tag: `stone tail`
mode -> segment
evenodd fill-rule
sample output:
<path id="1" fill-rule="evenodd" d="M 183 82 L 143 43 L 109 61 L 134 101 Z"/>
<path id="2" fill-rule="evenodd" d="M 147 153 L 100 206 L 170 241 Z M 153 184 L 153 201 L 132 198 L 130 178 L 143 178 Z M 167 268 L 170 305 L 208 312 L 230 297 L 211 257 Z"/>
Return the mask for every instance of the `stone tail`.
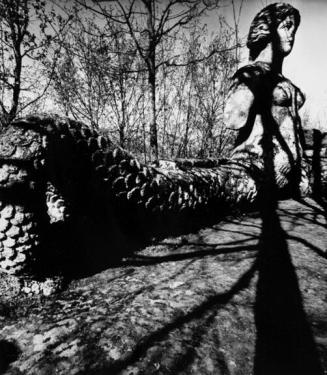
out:
<path id="1" fill-rule="evenodd" d="M 144 227 L 155 233 L 159 228 L 155 225 L 165 225 L 172 217 L 193 219 L 198 214 L 215 213 L 219 215 L 222 203 L 226 202 L 238 204 L 254 202 L 257 194 L 256 184 L 242 165 L 229 161 L 209 167 L 187 166 L 177 162 L 170 162 L 157 167 L 142 164 L 129 153 L 112 143 L 108 137 L 90 129 L 84 124 L 57 116 L 37 115 L 14 121 L 1 135 L 0 154 L 1 169 L 0 178 L 1 203 L 0 220 L 0 268 L 11 274 L 28 273 L 42 251 L 43 232 L 50 233 L 53 225 L 70 224 L 78 217 L 88 217 L 97 216 L 106 221 L 108 214 L 117 225 L 126 226 L 139 225 L 141 220 Z M 9 197 L 15 196 L 7 193 L 16 184 L 22 190 L 27 186 L 33 185 L 34 198 L 17 203 Z M 24 158 L 36 166 L 32 171 L 24 171 L 24 178 L 18 178 L 21 163 Z M 24 192 L 19 196 L 24 197 Z"/>

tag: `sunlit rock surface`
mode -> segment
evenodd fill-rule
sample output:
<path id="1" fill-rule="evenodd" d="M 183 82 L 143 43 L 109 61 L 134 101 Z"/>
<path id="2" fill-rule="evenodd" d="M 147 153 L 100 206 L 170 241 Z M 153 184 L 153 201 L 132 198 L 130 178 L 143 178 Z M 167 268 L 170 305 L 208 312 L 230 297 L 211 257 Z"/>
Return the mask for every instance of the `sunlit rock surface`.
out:
<path id="1" fill-rule="evenodd" d="M 283 227 L 284 238 L 277 238 L 286 245 L 265 257 L 261 214 L 229 218 L 196 233 L 167 239 L 145 249 L 132 258 L 125 258 L 121 265 L 84 279 L 73 281 L 63 293 L 48 297 L 22 297 L 14 294 L 19 288 L 1 279 L 2 294 L 0 308 L 0 374 L 174 374 L 263 374 L 265 364 L 281 368 L 291 368 L 300 373 L 317 374 L 327 370 L 327 311 L 326 307 L 327 273 L 327 254 L 326 213 L 323 207 L 308 199 L 301 203 L 291 200 L 279 202 L 278 217 Z M 287 352 L 280 354 L 277 343 L 280 348 L 287 347 Z M 264 285 L 264 280 L 269 280 L 269 285 Z M 306 372 L 309 367 L 313 372 Z"/>

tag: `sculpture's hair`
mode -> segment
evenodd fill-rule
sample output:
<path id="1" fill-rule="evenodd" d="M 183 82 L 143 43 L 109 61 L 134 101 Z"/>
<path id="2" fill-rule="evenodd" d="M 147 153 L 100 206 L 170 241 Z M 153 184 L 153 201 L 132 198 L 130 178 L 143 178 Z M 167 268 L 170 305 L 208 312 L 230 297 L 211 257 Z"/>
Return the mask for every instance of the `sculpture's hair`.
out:
<path id="1" fill-rule="evenodd" d="M 300 22 L 300 15 L 298 10 L 289 4 L 283 3 L 275 3 L 269 5 L 261 10 L 255 17 L 252 22 L 250 28 L 247 41 L 247 46 L 250 51 L 250 59 L 254 60 L 258 55 L 266 46 L 273 38 L 276 34 L 276 30 L 279 24 L 289 15 L 293 15 L 295 19 L 296 27 L 298 27 Z"/>

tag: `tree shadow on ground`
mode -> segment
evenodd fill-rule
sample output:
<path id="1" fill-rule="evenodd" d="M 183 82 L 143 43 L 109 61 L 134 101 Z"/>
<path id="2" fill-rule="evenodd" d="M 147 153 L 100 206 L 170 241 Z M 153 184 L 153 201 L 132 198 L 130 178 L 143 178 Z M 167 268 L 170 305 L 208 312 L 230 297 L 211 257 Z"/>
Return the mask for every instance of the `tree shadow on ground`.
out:
<path id="1" fill-rule="evenodd" d="M 322 374 L 322 372 L 316 347 L 309 323 L 306 316 L 296 274 L 287 245 L 286 234 L 281 227 L 278 215 L 277 215 L 274 202 L 270 202 L 270 206 L 267 202 L 262 210 L 262 233 L 260 241 L 257 261 L 258 269 L 258 280 L 255 307 L 255 319 L 257 332 L 256 351 L 254 362 L 254 375 L 260 375 L 297 375 L 301 374 L 305 375 Z"/>
<path id="2" fill-rule="evenodd" d="M 195 321 L 199 321 L 199 327 L 193 327 L 193 347 L 188 347 L 179 355 L 175 355 L 175 362 L 171 363 L 170 373 L 183 373 L 194 360 L 196 347 L 204 340 L 208 331 L 212 329 L 213 322 L 218 310 L 228 303 L 234 295 L 247 288 L 255 273 L 259 274 L 254 308 L 255 322 L 257 332 L 253 374 L 258 375 L 314 375 L 323 374 L 316 346 L 304 308 L 296 272 L 289 251 L 287 241 L 290 237 L 282 228 L 277 210 L 277 200 L 273 194 L 274 188 L 268 184 L 269 194 L 263 194 L 264 199 L 260 206 L 260 214 L 262 221 L 261 233 L 259 237 L 255 236 L 248 238 L 259 242 L 255 245 L 248 245 L 246 240 L 239 242 L 231 242 L 228 246 L 217 249 L 216 244 L 208 245 L 203 244 L 204 248 L 189 252 L 157 256 L 139 256 L 124 263 L 132 266 L 157 264 L 214 255 L 237 253 L 244 251 L 256 252 L 257 257 L 251 268 L 246 272 L 239 279 L 227 292 L 209 297 L 201 304 L 188 313 L 178 317 L 156 331 L 143 338 L 134 348 L 132 352 L 113 362 L 103 364 L 95 370 L 88 369 L 86 374 L 117 374 L 129 366 L 136 365 L 143 357 L 148 356 L 148 363 L 160 362 L 160 358 L 151 358 L 151 349 L 165 340 L 170 333 L 178 329 L 182 330 L 183 326 Z M 228 362 L 220 352 L 219 367 L 223 374 L 229 374 Z M 218 338 L 215 352 L 219 353 L 219 346 L 222 340 Z M 305 244 L 309 249 L 316 250 L 309 244 Z M 194 243 L 194 247 L 201 247 L 200 243 Z"/>
<path id="3" fill-rule="evenodd" d="M 92 342 L 92 347 L 86 346 L 85 357 L 97 363 L 97 368 L 87 368 L 84 373 L 90 375 L 118 374 L 130 366 L 146 366 L 147 373 L 155 373 L 153 364 L 165 359 L 166 351 L 162 352 L 163 358 L 154 351 L 156 347 L 164 344 L 168 336 L 178 330 L 182 334 L 191 328 L 191 336 L 187 341 L 182 352 L 173 352 L 169 368 L 158 370 L 158 374 L 188 373 L 189 367 L 196 359 L 196 350 L 208 337 L 207 333 L 217 329 L 217 312 L 230 302 L 235 295 L 248 288 L 256 271 L 259 277 L 256 300 L 254 308 L 257 333 L 256 350 L 254 362 L 254 375 L 292 375 L 298 374 L 309 375 L 322 374 L 317 352 L 309 324 L 306 317 L 295 271 L 287 245 L 287 235 L 281 228 L 277 210 L 277 200 L 263 201 L 260 213 L 262 220 L 261 234 L 258 239 L 256 224 L 253 224 L 256 234 L 252 236 L 244 231 L 248 235 L 245 240 L 226 243 L 226 247 L 216 248 L 217 244 L 206 245 L 195 242 L 193 247 L 206 247 L 189 253 L 171 254 L 157 257 L 147 256 L 139 259 L 141 265 L 156 264 L 203 257 L 243 252 L 258 255 L 253 264 L 228 291 L 210 296 L 202 303 L 192 308 L 192 310 L 176 317 L 162 327 L 143 337 L 132 350 L 125 353 L 116 361 L 108 361 L 108 353 L 96 342 L 86 335 L 85 342 Z M 224 339 L 217 334 L 215 338 L 215 344 L 210 355 L 215 358 L 214 363 L 222 374 L 230 374 L 227 357 L 219 350 Z M 249 249 L 246 239 L 257 243 Z M 144 290 L 131 293 L 132 298 Z M 131 261 L 132 266 L 138 266 Z M 86 333 L 91 330 L 85 329 Z"/>
<path id="4" fill-rule="evenodd" d="M 167 335 L 174 330 L 182 328 L 187 323 L 200 319 L 209 313 L 206 319 L 206 327 L 210 326 L 218 310 L 232 299 L 234 295 L 246 288 L 250 282 L 256 269 L 255 263 L 249 270 L 245 272 L 233 286 L 227 292 L 209 297 L 201 304 L 188 313 L 178 317 L 160 329 L 152 333 L 148 336 L 142 339 L 136 346 L 133 351 L 123 356 L 123 358 L 117 360 L 113 363 L 104 364 L 103 367 L 95 370 L 88 370 L 86 373 L 92 375 L 117 374 L 127 367 L 135 363 L 144 356 L 153 345 L 157 344 L 166 339 Z M 173 366 L 176 372 L 170 373 L 177 373 L 190 364 L 194 356 L 194 349 L 200 342 L 206 331 L 200 328 L 200 332 L 196 328 L 194 332 L 194 337 L 197 337 L 194 348 L 189 348 L 182 356 L 177 358 Z M 228 372 L 228 366 L 224 358 L 220 356 L 219 361 L 222 368 L 226 370 L 226 375 Z M 214 349 L 219 350 L 218 347 Z"/>
<path id="5" fill-rule="evenodd" d="M 0 374 L 4 374 L 8 369 L 10 364 L 15 361 L 18 357 L 20 353 L 20 349 L 17 346 L 17 345 L 12 342 L 4 340 L 0 340 Z"/>
<path id="6" fill-rule="evenodd" d="M 263 99 L 260 111 L 264 128 L 262 143 L 263 149 L 263 162 L 265 178 L 258 198 L 262 222 L 261 235 L 258 246 L 257 266 L 258 270 L 258 279 L 254 311 L 257 335 L 254 362 L 254 375 L 316 375 L 323 374 L 314 338 L 303 305 L 302 297 L 296 273 L 288 247 L 287 235 L 282 228 L 278 212 L 278 188 L 274 156 L 275 145 L 274 140 L 283 139 L 278 126 L 271 112 L 272 92 L 267 92 Z M 289 177 L 290 192 L 292 196 L 300 196 L 301 165 L 292 155 L 286 143 L 279 143 L 287 156 L 292 167 Z M 293 118 L 295 138 L 301 126 L 299 116 Z M 299 152 L 299 144 L 296 143 L 296 152 Z M 301 162 L 300 153 L 298 157 Z"/>

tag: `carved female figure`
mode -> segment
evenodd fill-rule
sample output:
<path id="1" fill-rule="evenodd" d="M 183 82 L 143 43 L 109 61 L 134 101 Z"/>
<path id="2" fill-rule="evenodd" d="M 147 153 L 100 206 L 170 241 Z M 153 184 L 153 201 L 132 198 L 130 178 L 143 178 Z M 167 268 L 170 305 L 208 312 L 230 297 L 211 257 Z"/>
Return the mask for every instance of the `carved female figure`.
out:
<path id="1" fill-rule="evenodd" d="M 308 179 L 303 167 L 302 130 L 298 109 L 304 104 L 304 95 L 293 83 L 282 74 L 283 59 L 291 52 L 294 42 L 296 32 L 300 22 L 300 15 L 297 9 L 288 4 L 282 3 L 275 3 L 266 7 L 257 14 L 251 24 L 248 36 L 247 45 L 249 49 L 249 63 L 237 71 L 233 77 L 232 85 L 227 100 L 224 114 L 226 126 L 238 132 L 235 148 L 232 155 L 234 161 L 243 165 L 257 177 L 256 172 L 267 178 L 273 178 L 275 184 L 279 190 L 288 192 L 296 187 L 298 191 L 304 194 L 308 192 Z"/>

